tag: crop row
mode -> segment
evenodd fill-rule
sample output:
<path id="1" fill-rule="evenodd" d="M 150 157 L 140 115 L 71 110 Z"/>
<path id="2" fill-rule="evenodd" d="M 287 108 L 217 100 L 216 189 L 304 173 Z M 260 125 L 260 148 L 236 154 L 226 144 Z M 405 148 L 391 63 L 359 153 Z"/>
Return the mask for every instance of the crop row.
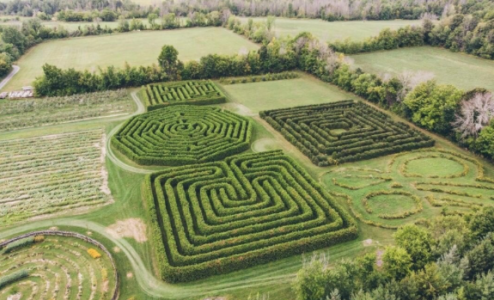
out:
<path id="1" fill-rule="evenodd" d="M 4 170 L 0 174 L 0 223 L 5 224 L 33 217 L 56 213 L 70 209 L 87 207 L 107 203 L 111 199 L 104 186 L 105 176 L 102 148 L 104 144 L 104 136 L 101 130 L 59 135 L 38 137 L 19 140 L 9 140 L 0 142 L 0 169 Z"/>
<path id="2" fill-rule="evenodd" d="M 144 165 L 181 165 L 218 160 L 244 151 L 248 149 L 251 137 L 251 125 L 248 120 L 231 112 L 211 107 L 180 105 L 182 106 L 173 106 L 149 112 L 129 119 L 112 138 L 112 146 L 137 163 Z"/>
<path id="3" fill-rule="evenodd" d="M 274 128 L 282 133 L 284 137 L 297 147 L 317 165 L 322 166 L 373 158 L 389 154 L 425 147 L 430 147 L 434 145 L 434 140 L 403 123 L 394 121 L 387 115 L 363 103 L 350 100 L 340 102 L 305 106 L 260 112 L 260 116 Z"/>
<path id="4" fill-rule="evenodd" d="M 145 182 L 144 191 L 152 224 L 151 231 L 157 251 L 157 259 L 163 279 L 174 282 L 187 281 L 244 268 L 300 253 L 336 244 L 356 237 L 357 231 L 353 219 L 300 167 L 280 151 L 234 156 L 224 161 L 177 168 L 148 175 Z"/>
<path id="5" fill-rule="evenodd" d="M 224 95 L 214 83 L 208 80 L 209 81 L 190 81 L 170 82 L 159 84 L 151 84 L 143 87 L 141 92 L 145 102 L 149 111 L 165 107 L 171 105 L 198 104 L 202 105 L 223 103 L 227 100 Z"/>

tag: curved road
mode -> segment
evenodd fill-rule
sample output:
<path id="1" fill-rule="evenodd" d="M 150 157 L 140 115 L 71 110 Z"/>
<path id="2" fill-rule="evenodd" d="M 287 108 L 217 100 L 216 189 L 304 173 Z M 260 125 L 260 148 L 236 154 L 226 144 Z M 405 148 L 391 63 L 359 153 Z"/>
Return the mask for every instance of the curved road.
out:
<path id="1" fill-rule="evenodd" d="M 16 65 L 12 65 L 13 69 L 0 83 L 0 90 L 12 79 L 14 75 L 18 73 L 20 69 L 20 67 Z"/>

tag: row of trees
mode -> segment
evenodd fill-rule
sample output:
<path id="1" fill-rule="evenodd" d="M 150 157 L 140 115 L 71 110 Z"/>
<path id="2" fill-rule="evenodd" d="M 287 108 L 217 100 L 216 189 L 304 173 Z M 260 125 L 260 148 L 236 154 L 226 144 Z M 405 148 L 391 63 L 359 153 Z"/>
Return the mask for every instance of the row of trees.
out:
<path id="1" fill-rule="evenodd" d="M 87 20 L 93 17 L 92 12 L 96 11 L 100 12 L 106 10 L 119 14 L 124 14 L 126 18 L 137 18 L 146 17 L 150 13 L 155 13 L 161 17 L 168 13 L 174 13 L 179 16 L 186 16 L 192 13 L 209 13 L 215 11 L 230 10 L 234 15 L 251 16 L 266 16 L 270 15 L 294 18 L 319 18 L 330 21 L 339 20 L 359 20 L 363 19 L 376 20 L 405 19 L 418 19 L 425 14 L 433 14 L 439 16 L 445 16 L 457 13 L 474 13 L 481 14 L 492 11 L 494 7 L 492 1 L 486 0 L 438 0 L 420 1 L 398 0 L 317 0 L 309 1 L 287 0 L 263 0 L 259 1 L 251 0 L 188 0 L 160 1 L 153 7 L 143 7 L 129 0 L 104 1 L 98 0 L 80 0 L 76 1 L 64 0 L 13 0 L 6 4 L 0 3 L 0 10 L 7 14 L 16 14 L 26 16 L 32 16 L 39 12 L 49 16 L 69 10 L 79 11 L 70 13 L 69 19 Z"/>
<path id="2" fill-rule="evenodd" d="M 353 261 L 342 261 L 329 269 L 327 260 L 316 256 L 309 261 L 298 274 L 294 286 L 299 300 L 327 299 L 336 300 L 397 300 L 445 300 L 494 299 L 494 208 L 488 207 L 468 217 L 452 216 L 441 216 L 426 222 L 424 226 L 408 225 L 400 229 L 394 234 L 395 246 L 389 246 L 378 259 L 375 254 L 368 254 Z"/>

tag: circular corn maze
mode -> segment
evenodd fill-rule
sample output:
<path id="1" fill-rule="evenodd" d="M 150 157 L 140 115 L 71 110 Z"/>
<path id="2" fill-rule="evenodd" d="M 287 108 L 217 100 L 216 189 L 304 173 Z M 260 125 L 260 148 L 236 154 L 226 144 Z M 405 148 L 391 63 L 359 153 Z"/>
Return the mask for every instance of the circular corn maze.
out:
<path id="1" fill-rule="evenodd" d="M 141 165 L 180 165 L 219 160 L 244 151 L 248 149 L 251 137 L 251 125 L 248 120 L 231 112 L 212 107 L 186 106 L 182 105 L 164 108 L 133 117 L 123 125 L 121 129 L 112 138 L 112 145 L 130 159 Z"/>
<path id="2" fill-rule="evenodd" d="M 0 249 L 0 300 L 18 299 L 53 300 L 69 299 L 87 300 L 91 299 L 110 300 L 116 299 L 118 295 L 117 286 L 117 276 L 113 261 L 106 249 L 97 242 L 93 240 L 78 234 L 63 232 L 50 233 L 41 232 L 4 244 Z"/>
<path id="3" fill-rule="evenodd" d="M 157 263 L 160 267 L 162 278 L 171 282 L 188 281 L 249 267 L 296 254 L 322 248 L 355 238 L 358 234 L 354 221 L 303 169 L 280 151 L 273 151 L 232 157 L 220 162 L 208 163 L 172 169 L 148 175 L 145 182 L 145 191 L 152 223 L 151 230 L 157 253 Z"/>

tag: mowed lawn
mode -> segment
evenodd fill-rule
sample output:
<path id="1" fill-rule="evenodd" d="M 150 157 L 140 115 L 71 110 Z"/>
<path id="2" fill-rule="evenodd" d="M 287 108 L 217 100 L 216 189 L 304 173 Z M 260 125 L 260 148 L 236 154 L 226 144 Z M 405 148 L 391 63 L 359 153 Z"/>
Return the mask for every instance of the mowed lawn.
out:
<path id="1" fill-rule="evenodd" d="M 450 84 L 462 89 L 467 90 L 479 87 L 494 91 L 494 61 L 481 58 L 461 53 L 452 52 L 446 49 L 431 47 L 417 47 L 415 48 L 407 48 L 395 50 L 377 52 L 351 56 L 355 61 L 355 65 L 370 73 L 382 74 L 385 73 L 397 74 L 406 70 L 415 71 L 428 71 L 434 73 L 436 79 L 439 83 L 446 84 Z"/>
<path id="2" fill-rule="evenodd" d="M 244 38 L 222 28 L 203 28 L 185 29 L 165 31 L 149 31 L 99 36 L 76 38 L 44 42 L 28 51 L 17 63 L 21 70 L 3 90 L 15 90 L 27 85 L 31 85 L 36 77 L 42 75 L 42 66 L 46 63 L 52 64 L 62 68 L 86 69 L 94 72 L 100 67 L 110 66 L 123 67 L 125 62 L 135 66 L 157 64 L 157 59 L 162 46 L 166 44 L 173 45 L 179 52 L 179 58 L 184 61 L 197 60 L 208 54 L 237 54 L 241 49 L 256 50 L 258 46 Z"/>
<path id="3" fill-rule="evenodd" d="M 289 35 L 293 37 L 304 31 L 309 32 L 320 39 L 333 42 L 339 40 L 344 40 L 348 38 L 355 41 L 361 41 L 371 37 L 376 36 L 384 29 L 389 28 L 395 30 L 410 25 L 421 25 L 421 20 L 402 20 L 380 21 L 346 21 L 330 22 L 317 19 L 298 19 L 276 18 L 274 29 L 278 36 L 285 36 Z M 265 22 L 267 18 L 254 18 L 254 21 L 261 21 Z M 248 18 L 241 18 L 242 22 L 247 22 Z"/>
<path id="4" fill-rule="evenodd" d="M 357 99 L 355 95 L 343 91 L 335 86 L 322 82 L 307 75 L 302 74 L 300 78 L 296 79 L 251 83 L 228 85 L 222 85 L 223 89 L 225 90 L 230 101 L 236 103 L 246 106 L 250 111 L 255 112 L 266 110 L 291 107 L 296 106 L 333 102 L 342 100 Z"/>

